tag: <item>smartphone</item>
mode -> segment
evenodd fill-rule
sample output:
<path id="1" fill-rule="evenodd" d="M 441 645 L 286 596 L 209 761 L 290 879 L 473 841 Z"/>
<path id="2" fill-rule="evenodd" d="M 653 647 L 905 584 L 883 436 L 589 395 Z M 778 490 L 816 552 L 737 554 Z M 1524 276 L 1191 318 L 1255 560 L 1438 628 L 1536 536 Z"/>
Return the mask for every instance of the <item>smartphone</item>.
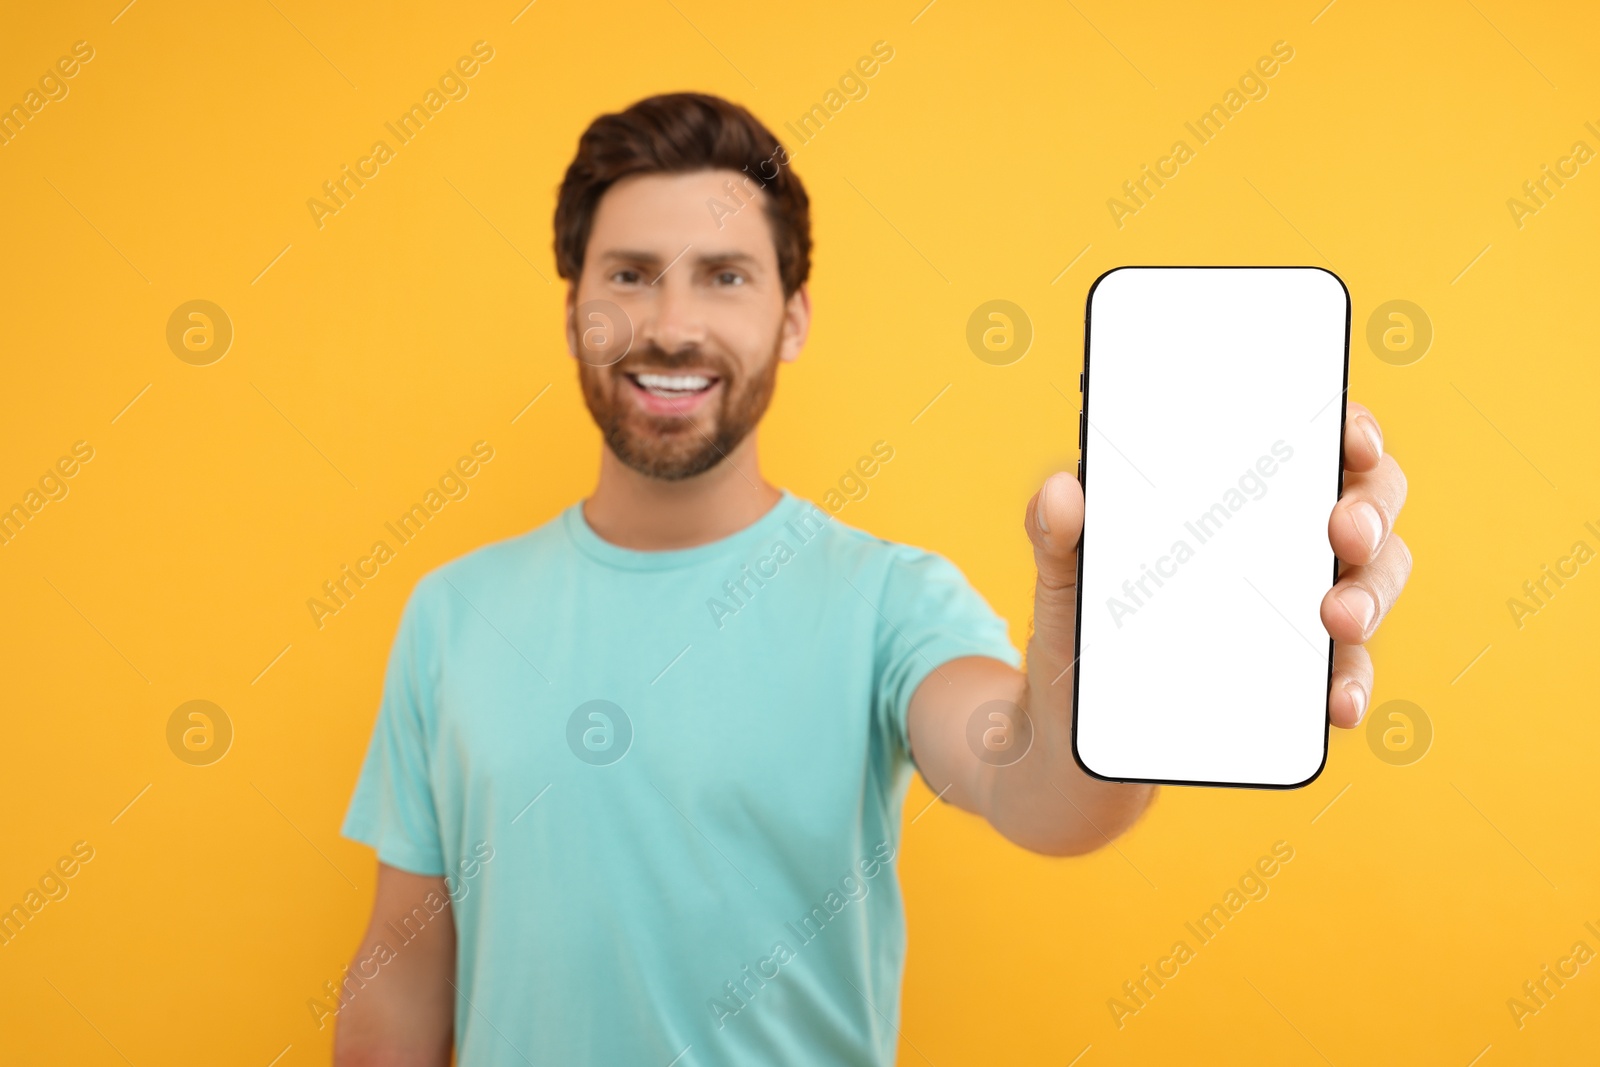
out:
<path id="1" fill-rule="evenodd" d="M 1322 267 L 1125 267 L 1101 274 L 1088 293 L 1079 435 L 1086 516 L 1078 560 L 1073 746 L 1078 763 L 1092 776 L 1114 781 L 1294 789 L 1315 780 L 1327 760 L 1332 641 L 1320 622 L 1320 603 L 1338 574 L 1326 529 L 1343 484 L 1342 446 L 1348 373 L 1350 299 L 1342 280 Z"/>

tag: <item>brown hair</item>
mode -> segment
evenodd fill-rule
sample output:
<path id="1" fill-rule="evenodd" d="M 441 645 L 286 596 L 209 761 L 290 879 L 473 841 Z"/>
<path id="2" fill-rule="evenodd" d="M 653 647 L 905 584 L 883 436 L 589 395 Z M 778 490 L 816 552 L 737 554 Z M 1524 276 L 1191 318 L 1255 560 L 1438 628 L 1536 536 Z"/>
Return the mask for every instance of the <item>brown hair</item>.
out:
<path id="1" fill-rule="evenodd" d="M 716 96 L 697 93 L 675 93 L 644 98 L 620 112 L 597 117 L 580 137 L 577 151 L 561 183 L 554 218 L 554 245 L 558 274 L 572 283 L 580 276 L 594 215 L 603 194 L 614 183 L 631 175 L 725 169 L 739 172 L 765 191 L 765 212 L 772 231 L 785 296 L 792 295 L 809 276 L 811 246 L 808 197 L 799 178 L 788 165 L 788 154 L 772 133 L 745 108 Z"/>

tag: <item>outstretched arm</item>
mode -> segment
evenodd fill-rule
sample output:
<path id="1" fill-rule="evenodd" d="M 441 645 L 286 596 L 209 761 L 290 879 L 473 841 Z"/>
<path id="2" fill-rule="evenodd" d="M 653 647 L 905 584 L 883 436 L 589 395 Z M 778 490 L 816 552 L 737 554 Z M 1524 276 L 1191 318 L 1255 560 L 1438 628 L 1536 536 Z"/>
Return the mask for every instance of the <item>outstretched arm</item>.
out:
<path id="1" fill-rule="evenodd" d="M 1030 850 L 1054 856 L 1092 852 L 1129 828 L 1152 801 L 1155 786 L 1106 782 L 1087 775 L 1071 753 L 1077 554 L 1083 526 L 1084 502 L 1081 486 L 1071 474 L 1053 474 L 1028 504 L 1024 525 L 1033 547 L 1038 574 L 1032 634 L 1028 645 L 1025 674 L 988 657 L 966 657 L 946 663 L 917 686 L 907 713 L 912 754 L 924 778 L 945 800 L 987 819 L 1005 837 Z M 1407 490 L 1398 464 L 1383 452 L 1381 431 L 1368 409 L 1349 403 L 1344 444 L 1346 486 L 1329 519 L 1329 541 L 1341 563 L 1340 578 L 1322 601 L 1322 621 L 1335 642 L 1329 713 L 1333 725 L 1349 729 L 1359 724 L 1372 692 L 1372 662 L 1363 647 L 1399 595 L 1411 571 L 1411 554 L 1392 530 Z M 1018 708 L 1025 712 L 1034 734 L 1026 755 L 1014 762 L 981 759 L 966 737 L 975 713 L 989 730 L 1018 730 Z"/>

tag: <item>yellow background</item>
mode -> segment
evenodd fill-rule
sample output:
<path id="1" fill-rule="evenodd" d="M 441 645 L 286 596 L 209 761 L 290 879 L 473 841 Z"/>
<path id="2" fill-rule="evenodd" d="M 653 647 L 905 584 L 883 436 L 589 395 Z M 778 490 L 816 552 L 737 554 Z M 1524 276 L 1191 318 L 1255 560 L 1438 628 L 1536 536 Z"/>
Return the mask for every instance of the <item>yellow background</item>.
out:
<path id="1" fill-rule="evenodd" d="M 694 87 L 742 100 L 781 134 L 880 39 L 895 56 L 794 160 L 815 207 L 815 333 L 800 363 L 786 370 L 762 439 L 769 477 L 815 500 L 880 438 L 896 452 L 841 521 L 949 554 L 1026 639 L 1032 579 L 1021 508 L 1045 472 L 1073 465 L 1084 295 L 1098 273 L 1129 262 L 1331 265 L 1354 294 L 1351 394 L 1377 411 L 1412 490 L 1400 528 L 1416 555 L 1412 585 L 1375 642 L 1376 702 L 1412 700 L 1434 724 L 1432 750 L 1406 767 L 1380 761 L 1363 731 L 1337 732 L 1321 779 L 1289 793 L 1171 788 L 1118 849 L 1064 862 L 1029 856 L 913 786 L 902 860 L 911 929 L 902 1063 L 1564 1064 L 1592 1058 L 1600 1019 L 1600 963 L 1591 963 L 1519 1030 L 1505 1002 L 1600 923 L 1595 702 L 1600 565 L 1590 564 L 1519 630 L 1505 602 L 1600 522 L 1594 330 L 1600 165 L 1592 162 L 1519 230 L 1505 202 L 1600 123 L 1592 8 L 1508 3 L 1156 4 L 843 3 L 787 8 L 696 0 L 618 4 L 333 5 L 277 0 L 228 5 L 108 2 L 14 7 L 0 37 L 0 103 L 17 100 L 80 38 L 96 55 L 0 154 L 4 217 L 0 504 L 16 501 L 79 439 L 96 455 L 0 555 L 5 634 L 0 906 L 10 906 L 79 839 L 97 854 L 0 954 L 0 1041 L 5 1062 L 313 1064 L 330 1054 L 305 1005 L 347 961 L 370 905 L 374 857 L 337 833 L 377 706 L 383 662 L 404 600 L 417 577 L 450 557 L 543 523 L 592 486 L 599 449 L 564 348 L 549 230 L 555 185 L 591 117 L 654 92 Z M 480 438 L 496 450 L 470 489 L 319 632 L 304 602 Z M 1106 1005 L 1279 839 L 1296 849 L 1270 888 L 1119 1031 Z M 305 204 L 480 38 L 496 57 L 321 231 Z M 1281 39 L 1295 58 L 1121 230 L 1105 203 Z M 996 297 L 1024 306 L 1037 330 L 1031 352 L 1010 367 L 980 363 L 963 340 L 969 313 Z M 237 333 L 227 357 L 205 368 L 180 363 L 164 341 L 172 309 L 198 297 L 223 306 Z M 216 701 L 235 725 L 233 749 L 214 766 L 186 766 L 166 746 L 167 717 L 189 699 Z M 1372 309 L 1394 298 L 1424 307 L 1437 333 L 1426 358 L 1406 367 L 1380 362 L 1363 340 Z M 1195 685 L 1226 687 L 1246 652 Z"/>

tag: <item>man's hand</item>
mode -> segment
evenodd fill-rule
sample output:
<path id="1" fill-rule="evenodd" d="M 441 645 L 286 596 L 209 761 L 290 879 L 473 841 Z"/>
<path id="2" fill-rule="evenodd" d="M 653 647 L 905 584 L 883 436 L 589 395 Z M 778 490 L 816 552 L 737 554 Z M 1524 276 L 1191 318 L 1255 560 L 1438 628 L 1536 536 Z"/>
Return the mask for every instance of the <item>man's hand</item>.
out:
<path id="1" fill-rule="evenodd" d="M 1343 492 L 1329 520 L 1329 541 L 1342 565 L 1338 581 L 1322 601 L 1321 618 L 1328 633 L 1334 638 L 1334 666 L 1328 716 L 1335 727 L 1352 728 L 1360 722 L 1369 703 L 1373 677 L 1372 662 L 1363 646 L 1396 601 L 1411 572 L 1413 558 L 1393 529 L 1408 487 L 1397 461 L 1383 452 L 1381 432 L 1373 415 L 1361 405 L 1348 403 L 1344 444 L 1345 479 Z"/>
<path id="2" fill-rule="evenodd" d="M 1084 500 L 1081 485 L 1070 473 L 1053 474 L 1029 502 L 1023 523 L 1033 547 L 1038 576 L 1025 675 L 993 659 L 974 657 L 951 661 L 917 687 L 909 711 L 912 752 L 923 777 L 950 802 L 987 818 L 1000 832 L 1023 847 L 1050 854 L 1076 854 L 1096 849 L 1131 826 L 1154 796 L 1154 786 L 1105 782 L 1086 775 L 1070 753 L 1076 608 L 1077 552 L 1083 530 Z M 1369 639 L 1400 593 L 1411 570 L 1411 555 L 1393 530 L 1407 487 L 1397 462 L 1383 453 L 1381 432 L 1368 409 L 1353 403 L 1347 406 L 1344 490 L 1329 519 L 1329 541 L 1342 565 L 1340 576 L 1320 606 L 1323 623 L 1335 642 L 1329 717 L 1333 724 L 1347 729 L 1359 724 L 1371 697 L 1372 663 L 1361 643 Z M 980 761 L 966 744 L 967 724 L 975 708 L 1000 699 L 1024 709 L 1035 733 L 1031 751 L 1016 763 L 1001 767 Z"/>

